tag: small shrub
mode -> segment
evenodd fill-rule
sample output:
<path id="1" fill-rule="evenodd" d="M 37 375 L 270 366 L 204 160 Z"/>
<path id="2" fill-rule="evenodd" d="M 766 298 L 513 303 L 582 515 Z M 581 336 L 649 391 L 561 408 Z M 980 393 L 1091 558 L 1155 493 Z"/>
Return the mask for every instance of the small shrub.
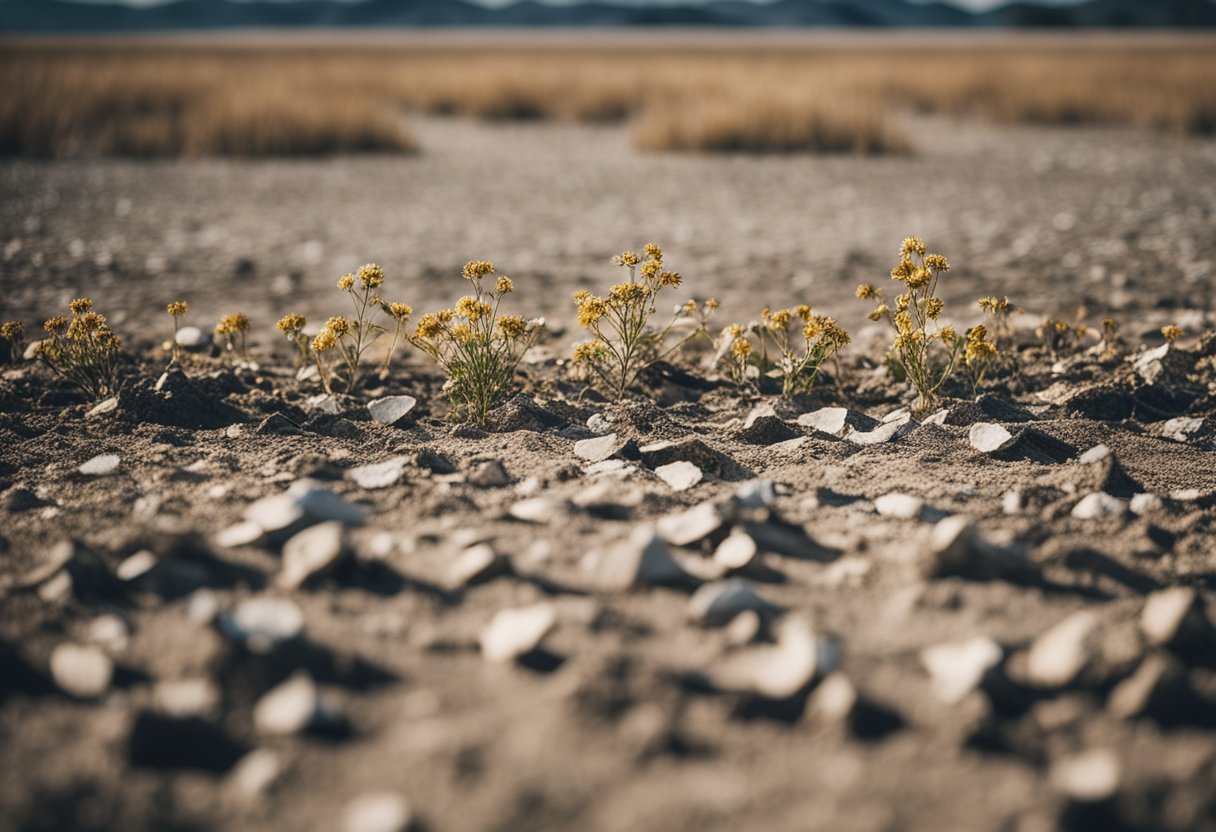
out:
<path id="1" fill-rule="evenodd" d="M 288 340 L 296 350 L 295 363 L 297 367 L 303 367 L 309 360 L 309 340 L 303 331 L 307 322 L 305 316 L 297 313 L 290 313 L 285 315 L 276 323 L 276 327 Z"/>
<path id="2" fill-rule="evenodd" d="M 807 305 L 774 311 L 766 307 L 758 320 L 746 328 L 736 324 L 724 329 L 723 338 L 727 340 L 719 345 L 719 351 L 726 363 L 730 374 L 739 385 L 755 378 L 759 390 L 759 379 L 766 377 L 781 379 L 781 396 L 786 397 L 809 390 L 813 385 L 824 362 L 833 356 L 850 341 L 849 333 L 838 325 L 835 318 L 815 314 Z M 749 339 L 749 334 L 757 340 L 754 346 Z M 791 335 L 791 327 L 801 335 Z"/>
<path id="3" fill-rule="evenodd" d="M 249 320 L 245 314 L 238 312 L 222 316 L 215 329 L 215 335 L 224 337 L 225 347 L 225 355 L 229 357 L 236 355 L 243 362 L 248 362 L 247 336 L 250 326 Z"/>
<path id="4" fill-rule="evenodd" d="M 1185 335 L 1184 330 L 1175 324 L 1170 324 L 1162 327 L 1160 331 L 1165 340 L 1172 345 Z"/>
<path id="5" fill-rule="evenodd" d="M 180 363 L 180 347 L 178 343 L 177 337 L 180 326 L 180 319 L 188 310 L 189 305 L 187 301 L 181 300 L 168 303 L 166 310 L 173 320 L 173 332 L 171 342 L 171 357 L 170 366 Z"/>
<path id="6" fill-rule="evenodd" d="M 384 281 L 384 271 L 379 265 L 373 263 L 362 266 L 357 272 L 343 275 L 336 286 L 348 294 L 354 307 L 354 315 L 350 318 L 339 316 L 330 317 L 322 331 L 311 342 L 312 353 L 326 391 L 332 393 L 332 376 L 341 375 L 346 394 L 352 393 L 360 381 L 363 370 L 362 363 L 365 351 L 387 330 L 373 320 L 377 310 L 384 306 L 378 292 Z M 336 366 L 331 370 L 324 356 L 330 353 L 337 353 Z M 406 304 L 398 304 L 408 320 L 409 308 Z"/>
<path id="7" fill-rule="evenodd" d="M 104 316 L 93 310 L 92 299 L 80 297 L 69 304 L 71 318 L 55 317 L 47 320 L 44 325 L 48 338 L 41 342 L 37 352 L 38 359 L 53 372 L 77 386 L 91 398 L 98 399 L 112 394 L 117 390 L 116 363 L 120 348 L 120 340 L 109 326 Z"/>
<path id="8" fill-rule="evenodd" d="M 498 315 L 501 299 L 514 291 L 513 281 L 505 275 L 496 277 L 491 290 L 483 286 L 483 281 L 495 275 L 494 265 L 487 261 L 469 261 L 464 268 L 461 275 L 472 284 L 474 294 L 460 298 L 454 307 L 423 315 L 409 340 L 438 363 L 448 376 L 445 386 L 454 417 L 483 424 L 489 411 L 504 398 L 514 384 L 515 371 L 527 350 L 534 344 L 543 326 L 541 318 L 528 321 L 518 315 Z"/>
<path id="9" fill-rule="evenodd" d="M 0 325 L 0 342 L 4 347 L 9 361 L 16 363 L 22 356 L 24 351 L 24 325 L 19 321 L 8 321 Z"/>
<path id="10" fill-rule="evenodd" d="M 1088 327 L 1082 322 L 1070 323 L 1064 320 L 1049 317 L 1045 317 L 1036 329 L 1036 335 L 1053 360 L 1057 360 L 1062 356 L 1076 348 L 1088 332 Z"/>
<path id="11" fill-rule="evenodd" d="M 712 299 L 700 306 L 692 300 L 675 309 L 665 326 L 657 330 L 650 326 L 650 319 L 657 312 L 656 301 L 663 289 L 678 287 L 682 281 L 680 274 L 664 267 L 662 251 L 658 245 L 648 244 L 644 248 L 645 259 L 630 250 L 614 258 L 614 264 L 629 271 L 629 281 L 613 285 L 606 296 L 597 296 L 584 289 L 574 293 L 579 325 L 593 335 L 594 339 L 576 345 L 573 355 L 574 366 L 586 369 L 619 399 L 642 371 L 655 362 L 673 356 L 691 340 L 706 333 L 705 321 L 717 307 L 717 301 Z M 673 339 L 678 323 L 692 323 L 691 332 Z"/>
<path id="12" fill-rule="evenodd" d="M 940 390 L 950 378 L 965 347 L 953 326 L 938 324 L 945 303 L 936 294 L 938 279 L 951 268 L 944 256 L 928 253 L 924 242 L 918 237 L 908 237 L 901 243 L 899 264 L 891 271 L 891 278 L 904 285 L 904 291 L 895 298 L 895 311 L 882 301 L 880 290 L 868 284 L 859 285 L 856 293 L 858 298 L 879 301 L 869 318 L 874 321 L 887 320 L 895 330 L 896 337 L 891 345 L 889 359 L 918 394 L 913 409 L 918 414 L 926 413 L 938 403 Z"/>

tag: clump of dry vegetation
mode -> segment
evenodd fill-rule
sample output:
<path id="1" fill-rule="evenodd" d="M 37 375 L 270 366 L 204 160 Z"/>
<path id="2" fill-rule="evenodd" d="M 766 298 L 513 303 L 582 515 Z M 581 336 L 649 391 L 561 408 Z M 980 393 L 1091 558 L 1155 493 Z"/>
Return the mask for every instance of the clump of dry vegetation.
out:
<path id="1" fill-rule="evenodd" d="M 105 317 L 93 309 L 93 301 L 87 297 L 73 300 L 69 305 L 70 319 L 59 316 L 46 320 L 44 329 L 48 337 L 40 342 L 37 351 L 37 358 L 56 375 L 72 383 L 91 398 L 100 399 L 117 391 L 117 361 L 121 346 L 119 338 L 110 327 Z"/>
<path id="2" fill-rule="evenodd" d="M 757 392 L 763 392 L 762 382 L 766 377 L 779 380 L 783 398 L 808 391 L 814 384 L 824 363 L 850 343 L 850 334 L 831 317 L 817 314 L 808 306 L 804 304 L 796 307 L 774 311 L 766 307 L 758 319 L 747 326 L 733 324 L 727 327 L 719 340 L 718 352 L 733 380 L 740 385 L 752 383 Z M 791 336 L 791 328 L 796 329 L 799 335 Z"/>
<path id="3" fill-rule="evenodd" d="M 493 119 L 562 119 L 597 121 L 635 119 L 634 142 L 644 150 L 887 153 L 907 151 L 911 143 L 897 122 L 902 111 L 981 116 L 1002 122 L 1135 125 L 1186 135 L 1216 132 L 1216 52 L 1207 38 L 1152 39 L 1086 38 L 1065 42 L 1023 41 L 1013 37 L 979 46 L 962 41 L 834 44 L 822 41 L 727 44 L 691 41 L 667 45 L 659 54 L 646 44 L 593 45 L 552 42 L 536 47 L 412 43 L 404 48 L 379 43 L 299 45 L 290 41 L 216 44 L 118 40 L 75 43 L 9 42 L 0 58 L 0 154 L 30 156 L 280 155 L 412 150 L 416 145 L 402 121 L 402 110 Z"/>
<path id="4" fill-rule="evenodd" d="M 348 273 L 339 278 L 336 286 L 350 297 L 354 310 L 352 317 L 334 316 L 329 318 L 321 332 L 311 340 L 311 350 L 320 377 L 327 393 L 332 393 L 332 379 L 340 375 L 346 394 L 354 391 L 362 376 L 364 354 L 386 330 L 374 320 L 375 314 L 384 304 L 378 292 L 385 280 L 384 270 L 376 263 L 363 265 L 356 273 Z M 279 329 L 290 338 L 299 341 L 304 324 L 303 316 L 289 316 L 279 321 Z M 407 320 L 412 311 L 406 304 L 396 304 Z M 330 354 L 338 356 L 333 362 L 327 358 Z"/>

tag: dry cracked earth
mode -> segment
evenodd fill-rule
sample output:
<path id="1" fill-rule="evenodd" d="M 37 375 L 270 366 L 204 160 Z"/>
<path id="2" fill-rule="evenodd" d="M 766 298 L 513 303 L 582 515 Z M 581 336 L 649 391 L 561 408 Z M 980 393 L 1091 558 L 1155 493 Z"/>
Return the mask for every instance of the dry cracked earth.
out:
<path id="1" fill-rule="evenodd" d="M 4 317 L 50 316 L 71 295 L 91 293 L 128 344 L 118 396 L 92 403 L 27 362 L 4 364 L 0 384 L 0 824 L 2 829 L 413 829 L 1184 830 L 1216 828 L 1216 451 L 1215 337 L 1203 333 L 1212 262 L 1216 146 L 1127 132 L 1029 130 L 950 124 L 908 160 L 668 158 L 633 155 L 619 130 L 544 126 L 494 127 L 423 121 L 418 159 L 251 163 L 4 162 Z M 1018 319 L 1019 370 L 1000 374 L 978 399 L 955 387 L 939 412 L 913 419 L 867 330 L 809 396 L 750 398 L 696 359 L 653 369 L 625 403 L 586 390 L 564 368 L 571 289 L 608 280 L 597 255 L 654 237 L 693 287 L 736 307 L 838 297 L 842 319 L 858 321 L 847 286 L 885 273 L 893 242 L 918 229 L 957 263 L 952 301 L 996 290 L 1032 313 Z M 255 364 L 233 366 L 203 350 L 163 377 L 163 302 L 186 295 L 199 318 L 243 306 L 263 333 L 287 304 L 323 315 L 335 270 L 378 258 L 415 307 L 450 301 L 460 260 L 489 255 L 551 316 L 555 332 L 523 365 L 519 392 L 478 429 L 445 421 L 440 376 L 413 353 L 348 399 L 318 401 L 269 333 L 253 339 Z M 1034 339 L 1033 321 L 1081 303 L 1118 315 L 1130 342 L 1116 355 L 1087 343 L 1052 357 Z M 1191 334 L 1171 347 L 1150 333 L 1173 319 Z"/>

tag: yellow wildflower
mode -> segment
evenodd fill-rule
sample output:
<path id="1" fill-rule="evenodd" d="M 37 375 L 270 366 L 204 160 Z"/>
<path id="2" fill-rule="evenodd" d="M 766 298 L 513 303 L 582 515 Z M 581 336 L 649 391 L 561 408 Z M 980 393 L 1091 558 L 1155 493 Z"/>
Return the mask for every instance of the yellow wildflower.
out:
<path id="1" fill-rule="evenodd" d="M 376 288 L 382 285 L 384 280 L 384 271 L 378 264 L 370 263 L 363 266 L 358 270 L 357 275 L 364 288 L 367 289 Z"/>
<path id="2" fill-rule="evenodd" d="M 473 260 L 466 263 L 462 270 L 462 277 L 467 280 L 474 281 L 478 280 L 494 273 L 494 265 L 489 261 L 483 261 Z"/>
<path id="3" fill-rule="evenodd" d="M 495 293 L 500 294 L 510 293 L 514 291 L 513 281 L 508 277 L 504 275 L 497 278 L 495 286 Z"/>
<path id="4" fill-rule="evenodd" d="M 1171 344 L 1175 342 L 1185 335 L 1184 330 L 1180 327 L 1174 324 L 1169 324 L 1161 328 L 1161 334 Z"/>
<path id="5" fill-rule="evenodd" d="M 340 278 L 337 284 L 338 288 L 344 291 L 349 291 L 353 288 L 355 277 L 353 273 L 347 273 Z"/>
<path id="6" fill-rule="evenodd" d="M 169 303 L 166 308 L 168 314 L 175 318 L 182 316 L 187 312 L 189 305 L 187 301 L 182 300 Z"/>

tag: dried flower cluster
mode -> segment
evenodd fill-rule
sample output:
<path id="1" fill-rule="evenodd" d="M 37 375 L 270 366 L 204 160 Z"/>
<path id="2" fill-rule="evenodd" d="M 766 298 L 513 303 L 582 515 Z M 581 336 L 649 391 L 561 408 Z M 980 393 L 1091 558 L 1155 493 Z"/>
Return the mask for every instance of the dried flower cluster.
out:
<path id="1" fill-rule="evenodd" d="M 236 312 L 222 316 L 215 329 L 216 335 L 223 336 L 225 343 L 225 354 L 230 355 L 235 354 L 243 361 L 248 361 L 247 334 L 250 328 L 250 323 L 248 318 L 244 313 Z"/>
<path id="2" fill-rule="evenodd" d="M 578 309 L 577 317 L 579 325 L 595 337 L 574 346 L 573 365 L 586 369 L 614 395 L 621 397 L 643 369 L 673 355 L 695 337 L 706 334 L 705 321 L 717 307 L 717 301 L 712 299 L 702 304 L 690 301 L 676 308 L 665 325 L 657 329 L 650 327 L 650 318 L 657 313 L 656 299 L 663 290 L 680 286 L 682 281 L 680 274 L 665 267 L 661 247 L 647 243 L 641 256 L 630 250 L 613 258 L 614 264 L 628 271 L 630 280 L 614 284 L 605 296 L 597 296 L 586 290 L 577 291 L 573 297 Z"/>
<path id="3" fill-rule="evenodd" d="M 0 326 L 0 343 L 4 346 L 9 361 L 17 361 L 23 353 L 24 337 L 24 325 L 19 321 L 7 321 Z"/>
<path id="4" fill-rule="evenodd" d="M 806 391 L 812 387 L 823 364 L 850 342 L 850 335 L 831 317 L 816 314 L 806 304 L 773 312 L 769 307 L 763 309 L 759 318 L 745 327 L 734 323 L 724 330 L 718 344 L 718 355 L 737 384 L 753 382 L 758 392 L 762 392 L 761 380 L 765 378 L 780 379 L 783 398 Z"/>
<path id="5" fill-rule="evenodd" d="M 321 331 L 311 340 L 311 353 L 326 391 L 333 393 L 332 380 L 340 376 L 347 394 L 354 392 L 362 377 L 364 353 L 387 330 L 373 320 L 375 313 L 383 307 L 397 322 L 398 332 L 403 325 L 399 313 L 407 320 L 412 311 L 407 304 L 384 304 L 378 291 L 384 283 L 385 273 L 379 265 L 372 263 L 363 266 L 356 272 L 343 275 L 336 286 L 350 297 L 353 307 L 353 315 L 349 318 L 342 316 L 330 317 Z M 297 342 L 303 330 L 304 320 L 302 316 L 289 316 L 279 322 L 281 331 Z M 385 370 L 391 357 L 391 350 L 384 360 Z M 391 311 L 392 307 L 399 309 L 398 314 Z M 299 327 L 292 327 L 297 318 Z M 330 360 L 329 355 L 337 355 L 336 359 Z"/>
<path id="6" fill-rule="evenodd" d="M 87 297 L 74 300 L 69 304 L 71 318 L 53 317 L 43 324 L 48 337 L 39 343 L 37 354 L 38 359 L 56 374 L 74 384 L 91 397 L 97 399 L 114 393 L 117 389 L 116 364 L 120 348 L 120 341 L 108 324 L 104 316 L 93 310 L 93 301 Z"/>
<path id="7" fill-rule="evenodd" d="M 487 261 L 469 261 L 464 268 L 461 276 L 471 284 L 473 294 L 464 296 L 451 308 L 423 314 L 409 340 L 438 363 L 448 376 L 445 388 L 454 416 L 482 424 L 491 409 L 502 400 L 513 386 L 516 370 L 526 351 L 536 342 L 544 323 L 541 319 L 528 320 L 516 315 L 499 315 L 499 306 L 504 297 L 514 291 L 513 281 L 505 275 L 496 276 L 493 264 Z M 484 285 L 492 277 L 494 281 L 491 288 Z"/>
<path id="8" fill-rule="evenodd" d="M 184 300 L 172 301 L 167 305 L 166 310 L 173 320 L 173 334 L 171 342 L 171 357 L 170 366 L 180 363 L 180 346 L 178 342 L 178 334 L 180 326 L 180 319 L 185 315 L 188 310 L 189 306 L 188 302 Z"/>

